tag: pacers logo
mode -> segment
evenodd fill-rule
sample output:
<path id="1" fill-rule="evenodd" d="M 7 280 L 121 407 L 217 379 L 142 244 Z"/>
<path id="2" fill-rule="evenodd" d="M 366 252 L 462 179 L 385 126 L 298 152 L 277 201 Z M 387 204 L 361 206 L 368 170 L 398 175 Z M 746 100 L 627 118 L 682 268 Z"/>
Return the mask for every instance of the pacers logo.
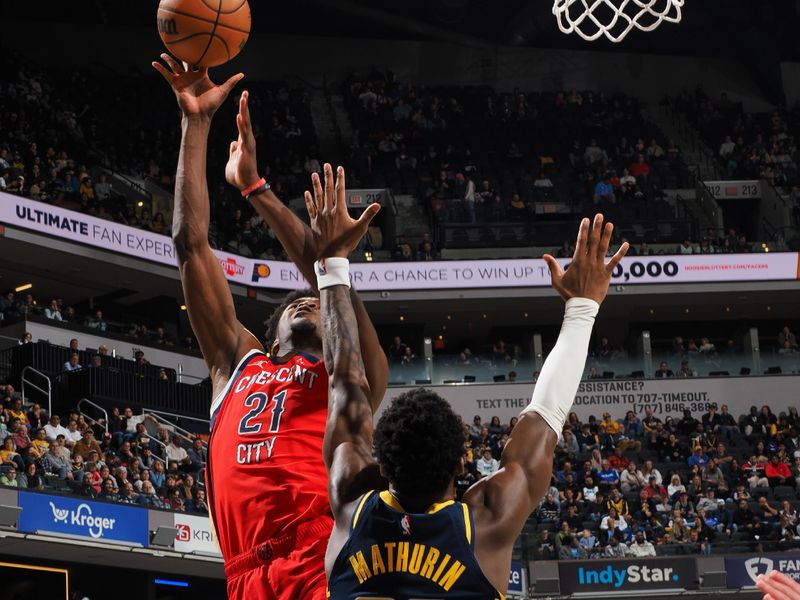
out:
<path id="1" fill-rule="evenodd" d="M 268 278 L 271 273 L 271 269 L 267 264 L 261 263 L 254 263 L 253 268 L 251 280 L 252 282 L 256 282 L 262 279 Z"/>

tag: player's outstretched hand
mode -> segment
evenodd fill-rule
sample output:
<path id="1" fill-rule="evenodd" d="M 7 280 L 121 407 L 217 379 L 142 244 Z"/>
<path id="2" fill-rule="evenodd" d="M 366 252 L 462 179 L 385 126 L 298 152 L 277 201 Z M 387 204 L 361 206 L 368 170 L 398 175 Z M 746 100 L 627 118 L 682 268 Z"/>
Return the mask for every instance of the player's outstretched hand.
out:
<path id="1" fill-rule="evenodd" d="M 625 255 L 629 247 L 627 242 L 622 245 L 614 256 L 606 264 L 605 259 L 610 243 L 614 225 L 610 223 L 604 224 L 604 215 L 597 213 L 590 230 L 590 222 L 588 218 L 583 219 L 580 226 L 574 256 L 566 273 L 553 256 L 547 254 L 543 257 L 550 269 L 552 287 L 566 300 L 575 297 L 589 298 L 601 304 L 607 295 L 613 270 Z"/>
<path id="2" fill-rule="evenodd" d="M 257 167 L 256 150 L 256 143 L 249 111 L 249 93 L 246 89 L 241 95 L 239 102 L 239 111 L 236 118 L 238 133 L 238 139 L 231 142 L 229 150 L 229 159 L 225 169 L 225 175 L 228 183 L 242 190 L 255 183 L 259 179 Z"/>
<path id="3" fill-rule="evenodd" d="M 338 167 L 335 182 L 332 168 L 329 163 L 325 163 L 323 168 L 324 174 L 324 187 L 317 173 L 312 174 L 313 197 L 307 190 L 304 195 L 306 205 L 311 221 L 311 229 L 314 235 L 318 258 L 347 257 L 355 248 L 367 232 L 370 223 L 381 207 L 377 203 L 369 205 L 359 219 L 354 219 L 349 216 L 347 208 L 345 176 L 344 167 Z"/>
<path id="4" fill-rule="evenodd" d="M 221 105 L 235 85 L 245 76 L 241 73 L 236 74 L 220 85 L 214 84 L 208 76 L 208 68 L 191 68 L 185 63 L 179 63 L 167 53 L 162 53 L 161 58 L 167 66 L 157 61 L 153 61 L 152 65 L 165 79 L 172 87 L 184 116 L 200 116 L 211 117 Z"/>
<path id="5" fill-rule="evenodd" d="M 756 582 L 757 587 L 764 593 L 763 600 L 800 600 L 800 584 L 781 573 L 774 570 L 767 574 L 759 576 Z"/>

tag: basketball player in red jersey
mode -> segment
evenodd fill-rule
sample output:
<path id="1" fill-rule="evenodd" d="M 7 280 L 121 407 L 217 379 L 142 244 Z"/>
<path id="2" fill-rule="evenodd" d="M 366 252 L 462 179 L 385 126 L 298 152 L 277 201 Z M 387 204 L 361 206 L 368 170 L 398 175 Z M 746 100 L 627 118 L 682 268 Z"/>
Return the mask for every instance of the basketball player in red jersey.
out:
<path id="1" fill-rule="evenodd" d="M 327 414 L 328 378 L 323 362 L 318 298 L 312 290 L 292 293 L 270 318 L 268 330 L 269 357 L 258 339 L 237 321 L 231 294 L 219 264 L 208 243 L 209 200 L 205 174 L 207 142 L 212 117 L 242 75 L 236 75 L 220 86 L 211 82 L 205 69 L 189 70 L 164 53 L 164 63 L 152 63 L 172 87 L 182 112 L 182 141 L 177 170 L 173 234 L 189 318 L 209 369 L 213 391 L 207 482 L 212 520 L 225 562 L 229 600 L 321 600 L 325 598 L 324 554 L 332 525 L 327 490 L 327 478 L 321 451 Z M 309 229 L 262 184 L 256 186 L 255 146 L 248 120 L 239 115 L 240 142 L 234 142 L 226 175 L 239 189 L 252 188 L 249 196 L 306 278 L 314 283 L 313 262 L 318 253 Z M 388 365 L 363 305 L 354 294 L 361 343 L 371 360 L 368 375 L 376 407 L 381 400 L 388 380 Z M 358 221 L 350 220 L 348 235 L 362 237 L 377 209 L 371 209 Z M 331 167 L 326 164 L 324 187 L 316 174 L 312 182 L 316 192 L 332 195 L 335 187 Z"/>

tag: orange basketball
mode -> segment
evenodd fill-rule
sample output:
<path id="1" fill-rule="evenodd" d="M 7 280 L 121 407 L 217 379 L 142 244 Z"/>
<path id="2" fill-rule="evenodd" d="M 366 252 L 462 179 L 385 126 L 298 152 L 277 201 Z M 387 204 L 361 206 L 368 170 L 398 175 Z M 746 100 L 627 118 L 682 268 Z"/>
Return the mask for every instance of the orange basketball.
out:
<path id="1" fill-rule="evenodd" d="M 157 15 L 157 23 L 160 36 L 170 53 L 182 61 L 194 66 L 210 67 L 220 65 L 230 60 L 240 52 L 248 39 L 251 25 L 251 15 L 248 0 L 161 0 Z"/>

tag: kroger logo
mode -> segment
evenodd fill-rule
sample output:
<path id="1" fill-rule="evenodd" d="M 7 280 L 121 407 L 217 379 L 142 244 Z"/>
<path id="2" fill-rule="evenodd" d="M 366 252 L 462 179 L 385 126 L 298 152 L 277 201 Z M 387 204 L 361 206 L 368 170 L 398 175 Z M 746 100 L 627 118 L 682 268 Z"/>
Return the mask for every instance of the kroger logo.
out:
<path id="1" fill-rule="evenodd" d="M 51 500 L 49 503 L 53 514 L 53 521 L 56 523 L 61 523 L 87 529 L 89 535 L 93 538 L 97 539 L 103 537 L 104 531 L 113 531 L 116 519 L 103 517 L 94 517 L 91 508 L 87 503 L 81 503 L 76 509 L 72 510 L 59 508 Z"/>
<path id="2" fill-rule="evenodd" d="M 602 569 L 586 569 L 581 566 L 578 570 L 578 585 L 611 585 L 615 588 L 619 588 L 626 584 L 678 582 L 679 578 L 672 567 L 662 568 L 633 565 L 623 569 L 616 569 L 610 565 Z"/>

